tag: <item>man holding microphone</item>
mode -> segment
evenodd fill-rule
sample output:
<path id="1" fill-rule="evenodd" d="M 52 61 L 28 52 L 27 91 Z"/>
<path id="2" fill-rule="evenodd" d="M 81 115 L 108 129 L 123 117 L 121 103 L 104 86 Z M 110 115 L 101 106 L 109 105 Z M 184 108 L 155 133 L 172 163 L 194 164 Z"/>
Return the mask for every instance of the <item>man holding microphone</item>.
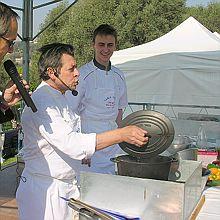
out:
<path id="1" fill-rule="evenodd" d="M 1 63 L 7 53 L 12 53 L 14 44 L 17 37 L 18 24 L 17 21 L 18 17 L 19 17 L 17 13 L 4 3 L 0 2 L 0 61 Z M 18 91 L 16 85 L 11 81 L 9 81 L 5 88 L 4 92 L 3 93 L 1 97 L 0 95 L 0 123 L 3 123 L 7 121 L 10 121 L 14 116 L 10 108 L 12 106 L 18 102 L 21 98 L 21 96 Z M 23 83 L 24 84 L 26 89 L 30 88 L 24 80 Z"/>

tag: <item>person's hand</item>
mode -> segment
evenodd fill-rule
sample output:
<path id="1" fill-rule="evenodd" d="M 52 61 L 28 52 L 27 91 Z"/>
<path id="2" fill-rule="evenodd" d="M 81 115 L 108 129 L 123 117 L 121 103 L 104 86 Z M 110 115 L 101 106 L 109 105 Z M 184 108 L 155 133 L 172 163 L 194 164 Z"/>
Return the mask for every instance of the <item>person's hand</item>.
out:
<path id="1" fill-rule="evenodd" d="M 2 96 L 4 100 L 7 104 L 9 107 L 14 105 L 22 98 L 18 90 L 16 85 L 12 82 L 14 81 L 9 81 L 7 84 Z M 25 80 L 22 80 L 22 81 L 24 85 L 27 90 L 29 89 L 29 86 Z"/>
<path id="2" fill-rule="evenodd" d="M 91 167 L 91 158 L 86 158 L 88 159 L 83 158 L 85 159 L 82 159 L 81 164 L 86 165 L 88 165 L 88 167 Z"/>
<path id="3" fill-rule="evenodd" d="M 132 125 L 131 126 L 127 126 L 123 128 L 121 128 L 121 133 L 123 141 L 137 146 L 140 147 L 146 144 L 149 140 L 147 136 L 147 131 L 144 130 L 136 126 Z"/>

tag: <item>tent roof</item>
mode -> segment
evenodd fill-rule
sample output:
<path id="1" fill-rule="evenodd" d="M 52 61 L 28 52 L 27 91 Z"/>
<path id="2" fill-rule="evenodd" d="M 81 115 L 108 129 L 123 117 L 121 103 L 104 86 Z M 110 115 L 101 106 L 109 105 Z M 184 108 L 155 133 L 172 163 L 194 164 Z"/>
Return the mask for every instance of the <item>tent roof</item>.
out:
<path id="1" fill-rule="evenodd" d="M 162 54 L 174 52 L 188 52 L 211 51 L 215 51 L 220 50 L 220 39 L 214 34 L 201 24 L 193 17 L 190 17 L 187 19 L 178 26 L 166 34 L 159 38 L 150 42 L 137 46 L 122 50 L 116 51 L 112 56 L 111 60 L 114 65 L 124 63 L 128 61 L 140 59 L 157 55 Z"/>
<path id="2" fill-rule="evenodd" d="M 217 32 L 212 33 L 220 39 L 220 34 Z"/>

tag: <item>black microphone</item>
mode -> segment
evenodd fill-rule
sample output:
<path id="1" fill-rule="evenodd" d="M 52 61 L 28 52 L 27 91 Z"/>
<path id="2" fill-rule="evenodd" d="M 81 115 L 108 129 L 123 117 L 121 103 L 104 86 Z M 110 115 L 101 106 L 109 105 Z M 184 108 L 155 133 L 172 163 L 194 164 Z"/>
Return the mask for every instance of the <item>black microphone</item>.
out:
<path id="1" fill-rule="evenodd" d="M 59 76 L 57 72 L 54 73 L 54 74 L 62 83 L 64 85 L 71 91 L 73 96 L 77 96 L 78 95 L 78 91 L 77 91 L 73 89 L 73 90 L 65 83 L 63 81 Z"/>
<path id="2" fill-rule="evenodd" d="M 37 109 L 33 101 L 25 88 L 25 87 L 21 81 L 21 79 L 17 71 L 16 67 L 12 61 L 10 60 L 8 60 L 4 62 L 4 67 L 6 71 L 12 80 L 16 85 L 18 89 L 20 94 L 28 107 L 31 107 L 32 111 L 35 112 L 37 111 Z"/>

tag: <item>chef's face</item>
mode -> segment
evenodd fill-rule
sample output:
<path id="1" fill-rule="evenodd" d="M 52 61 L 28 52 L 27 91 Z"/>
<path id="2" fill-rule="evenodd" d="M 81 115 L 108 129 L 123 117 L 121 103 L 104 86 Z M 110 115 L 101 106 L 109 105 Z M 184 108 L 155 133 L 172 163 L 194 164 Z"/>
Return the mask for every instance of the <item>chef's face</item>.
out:
<path id="1" fill-rule="evenodd" d="M 3 60 L 4 56 L 8 53 L 12 53 L 13 51 L 13 43 L 16 39 L 17 35 L 17 32 L 18 26 L 16 18 L 12 18 L 11 21 L 9 28 L 9 30 L 7 34 L 3 36 L 0 36 L 0 63 Z"/>
<path id="2" fill-rule="evenodd" d="M 73 56 L 72 56 L 68 54 L 63 54 L 61 58 L 62 67 L 61 68 L 58 74 L 59 74 L 59 78 L 69 87 L 68 89 L 59 79 L 57 82 L 59 85 L 60 90 L 63 92 L 67 91 L 70 88 L 71 90 L 75 90 L 77 85 L 78 85 L 79 77 L 79 72 L 76 67 L 76 61 Z"/>
<path id="3" fill-rule="evenodd" d="M 105 66 L 108 66 L 110 58 L 115 50 L 116 48 L 116 41 L 114 36 L 112 35 L 98 35 L 95 37 L 95 41 L 93 42 L 93 46 L 95 54 L 95 58 L 97 62 Z"/>

